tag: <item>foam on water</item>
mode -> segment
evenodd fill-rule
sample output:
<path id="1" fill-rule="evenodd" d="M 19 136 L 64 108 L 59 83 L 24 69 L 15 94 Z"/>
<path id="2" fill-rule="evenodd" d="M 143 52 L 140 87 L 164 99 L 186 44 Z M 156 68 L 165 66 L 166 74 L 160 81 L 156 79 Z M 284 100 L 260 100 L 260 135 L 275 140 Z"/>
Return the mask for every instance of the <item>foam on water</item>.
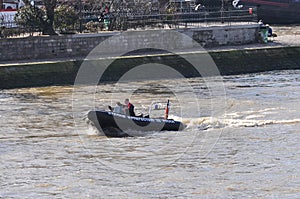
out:
<path id="1" fill-rule="evenodd" d="M 174 116 L 171 117 L 175 119 L 174 120 L 182 121 L 183 123 L 187 125 L 187 129 L 199 128 L 203 127 L 216 129 L 230 127 L 236 127 L 234 128 L 243 127 L 259 127 L 267 125 L 284 124 L 295 124 L 300 123 L 300 119 L 282 120 L 271 120 L 265 119 L 267 120 L 249 119 L 234 119 L 214 118 L 210 117 L 190 118 L 182 118 Z"/>
<path id="2" fill-rule="evenodd" d="M 87 122 L 88 126 L 88 127 L 85 132 L 86 132 L 87 135 L 105 135 L 103 133 L 98 131 L 96 127 L 91 123 L 93 122 Z"/>

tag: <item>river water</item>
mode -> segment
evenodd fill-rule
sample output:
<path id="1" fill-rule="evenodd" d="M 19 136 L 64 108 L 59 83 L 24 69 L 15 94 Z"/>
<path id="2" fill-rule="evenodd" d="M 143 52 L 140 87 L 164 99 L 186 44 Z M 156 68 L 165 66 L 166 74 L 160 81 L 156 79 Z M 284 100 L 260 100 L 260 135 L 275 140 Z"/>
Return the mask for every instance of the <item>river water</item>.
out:
<path id="1" fill-rule="evenodd" d="M 88 100 L 91 96 L 83 92 L 75 96 L 73 86 L 50 87 L 4 90 L 0 91 L 0 174 L 0 198 L 300 198 L 300 112 L 300 70 L 292 71 L 277 71 L 210 79 L 211 83 L 216 81 L 221 89 L 208 86 L 202 78 L 141 82 L 130 82 L 130 89 L 134 88 L 134 92 L 129 93 L 126 84 L 105 84 L 99 85 L 93 95 L 93 104 L 89 104 Z M 134 137 L 124 138 L 108 138 L 98 133 L 86 119 L 86 113 L 91 107 L 103 109 L 128 95 L 139 112 L 148 113 L 148 108 L 156 104 L 163 108 L 167 98 L 171 101 L 170 116 L 187 124 L 187 128 L 180 132 L 152 132 Z M 151 116 L 163 116 L 163 110 L 152 110 Z M 165 86 L 178 87 L 175 94 Z M 86 86 L 87 91 L 92 90 Z"/>

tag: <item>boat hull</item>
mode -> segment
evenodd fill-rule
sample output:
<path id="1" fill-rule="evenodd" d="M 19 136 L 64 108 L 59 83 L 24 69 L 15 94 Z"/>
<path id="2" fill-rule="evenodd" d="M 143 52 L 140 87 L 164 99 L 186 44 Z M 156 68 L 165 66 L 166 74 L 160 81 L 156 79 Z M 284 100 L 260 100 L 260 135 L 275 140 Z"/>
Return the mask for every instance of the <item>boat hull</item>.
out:
<path id="1" fill-rule="evenodd" d="M 121 137 L 132 136 L 130 133 L 133 131 L 145 132 L 154 131 L 179 131 L 184 129 L 185 125 L 179 121 L 160 119 L 136 117 L 127 116 L 111 112 L 105 111 L 90 111 L 88 114 L 88 118 L 100 132 L 103 132 L 106 136 L 113 137 Z"/>
<path id="2" fill-rule="evenodd" d="M 279 24 L 293 24 L 300 23 L 300 2 L 295 0 L 290 0 L 292 1 L 286 0 L 277 1 L 275 0 L 240 0 L 239 4 L 247 7 L 251 7 L 252 6 L 257 7 L 257 11 L 258 19 L 262 19 L 264 23 Z"/>

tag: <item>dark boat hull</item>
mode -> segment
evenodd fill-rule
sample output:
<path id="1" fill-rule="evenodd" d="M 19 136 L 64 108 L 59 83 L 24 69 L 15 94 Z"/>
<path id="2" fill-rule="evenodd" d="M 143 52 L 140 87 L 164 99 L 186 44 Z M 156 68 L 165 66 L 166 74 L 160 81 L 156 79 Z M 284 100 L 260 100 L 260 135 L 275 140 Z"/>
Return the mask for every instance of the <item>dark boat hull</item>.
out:
<path id="1" fill-rule="evenodd" d="M 279 24 L 293 24 L 300 23 L 300 1 L 292 0 L 283 0 L 279 1 L 273 0 L 240 0 L 239 4 L 248 7 L 257 7 L 257 11 L 258 19 L 262 19 L 264 23 Z"/>
<path id="2" fill-rule="evenodd" d="M 179 131 L 184 129 L 185 125 L 178 121 L 161 119 L 146 118 L 140 117 L 132 117 L 105 111 L 90 111 L 88 114 L 88 118 L 95 126 L 99 131 L 104 133 L 106 136 L 113 137 L 122 137 L 131 136 L 130 132 L 135 131 L 145 132 L 154 131 Z"/>
<path id="3" fill-rule="evenodd" d="M 299 6 L 299 10 L 295 11 L 290 10 L 286 9 L 274 9 L 265 7 L 262 7 L 258 8 L 258 18 L 263 20 L 264 23 L 275 24 L 295 24 L 300 23 L 300 8 Z"/>

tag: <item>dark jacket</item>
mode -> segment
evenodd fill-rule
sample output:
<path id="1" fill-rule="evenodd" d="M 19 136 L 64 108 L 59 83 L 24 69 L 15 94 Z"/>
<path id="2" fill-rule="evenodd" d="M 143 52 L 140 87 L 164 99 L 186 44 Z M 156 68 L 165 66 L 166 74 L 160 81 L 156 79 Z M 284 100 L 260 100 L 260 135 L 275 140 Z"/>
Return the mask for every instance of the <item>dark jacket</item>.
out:
<path id="1" fill-rule="evenodd" d="M 136 116 L 134 112 L 134 105 L 130 103 L 128 105 L 129 116 Z"/>

